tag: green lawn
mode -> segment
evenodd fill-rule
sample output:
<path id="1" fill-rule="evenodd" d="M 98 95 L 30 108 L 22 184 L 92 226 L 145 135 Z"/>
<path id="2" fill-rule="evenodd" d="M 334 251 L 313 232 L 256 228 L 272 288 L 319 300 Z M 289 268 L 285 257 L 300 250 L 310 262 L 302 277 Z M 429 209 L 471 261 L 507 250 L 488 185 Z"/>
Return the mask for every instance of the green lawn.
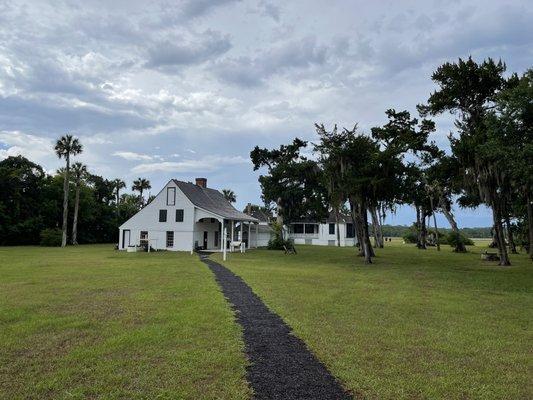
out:
<path id="1" fill-rule="evenodd" d="M 68 399 L 85 398 L 98 399 L 243 399 L 249 397 L 250 391 L 244 379 L 246 362 L 242 352 L 241 332 L 210 271 L 194 256 L 173 253 L 129 254 L 112 250 L 111 245 L 70 247 L 66 249 L 30 247 L 0 248 L 0 399 Z"/>
<path id="2" fill-rule="evenodd" d="M 272 310 L 280 314 L 347 388 L 366 399 L 533 399 L 532 375 L 533 265 L 524 255 L 512 256 L 513 266 L 504 268 L 480 261 L 480 248 L 472 247 L 469 254 L 453 254 L 448 245 L 439 253 L 434 249 L 423 251 L 397 242 L 380 251 L 373 265 L 364 265 L 353 248 L 341 248 L 300 246 L 298 255 L 284 255 L 279 252 L 259 250 L 242 254 L 231 254 L 225 264 L 244 279 Z"/>

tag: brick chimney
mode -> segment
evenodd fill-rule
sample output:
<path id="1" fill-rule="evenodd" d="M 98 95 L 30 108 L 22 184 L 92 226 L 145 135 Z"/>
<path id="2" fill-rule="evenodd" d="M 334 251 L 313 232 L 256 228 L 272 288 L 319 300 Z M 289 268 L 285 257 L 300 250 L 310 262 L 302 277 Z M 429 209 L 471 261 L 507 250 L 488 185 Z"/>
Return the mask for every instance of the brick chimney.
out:
<path id="1" fill-rule="evenodd" d="M 196 178 L 196 185 L 200 187 L 205 188 L 207 187 L 207 179 L 205 178 Z"/>

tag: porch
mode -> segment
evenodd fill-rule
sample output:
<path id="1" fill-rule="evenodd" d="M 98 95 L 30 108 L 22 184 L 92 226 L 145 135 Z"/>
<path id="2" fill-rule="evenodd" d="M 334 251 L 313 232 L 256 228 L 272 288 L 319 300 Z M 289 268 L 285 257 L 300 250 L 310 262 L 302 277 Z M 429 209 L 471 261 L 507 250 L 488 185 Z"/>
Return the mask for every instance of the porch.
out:
<path id="1" fill-rule="evenodd" d="M 257 247 L 258 229 L 258 223 L 253 221 L 246 221 L 235 219 L 229 219 L 213 216 L 200 216 L 195 221 L 193 235 L 193 250 L 203 252 L 219 252 L 223 253 L 236 251 L 240 251 L 239 245 L 244 242 L 243 251 Z"/>

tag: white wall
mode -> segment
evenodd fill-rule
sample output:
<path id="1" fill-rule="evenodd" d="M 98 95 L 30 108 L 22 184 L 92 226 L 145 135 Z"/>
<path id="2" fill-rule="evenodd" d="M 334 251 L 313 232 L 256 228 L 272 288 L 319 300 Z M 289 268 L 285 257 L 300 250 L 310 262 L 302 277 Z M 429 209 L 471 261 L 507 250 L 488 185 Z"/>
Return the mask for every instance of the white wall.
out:
<path id="1" fill-rule="evenodd" d="M 319 224 L 319 228 L 318 237 L 312 237 L 307 238 L 307 244 L 328 246 L 329 245 L 336 245 L 337 236 L 336 232 L 337 226 L 335 223 L 335 234 L 329 234 L 329 222 L 324 224 Z M 346 223 L 339 223 L 340 241 L 340 246 L 355 246 L 356 242 L 356 238 L 346 238 Z M 295 236 L 292 234 L 288 235 L 293 239 L 295 244 L 306 244 L 306 240 L 305 235 L 301 235 Z"/>
<path id="2" fill-rule="evenodd" d="M 252 247 L 266 247 L 271 238 L 273 234 L 273 231 L 263 231 L 268 224 L 261 221 L 260 225 L 258 235 L 256 235 L 257 225 L 253 224 L 252 223 L 250 233 L 251 239 L 248 244 Z M 245 224 L 244 229 L 244 239 L 248 239 L 248 224 Z"/>
<path id="3" fill-rule="evenodd" d="M 174 231 L 174 247 L 168 250 L 183 251 L 190 251 L 193 245 L 193 236 L 195 216 L 195 207 L 190 201 L 171 180 L 146 207 L 142 209 L 120 227 L 119 238 L 119 248 L 123 248 L 122 240 L 123 236 L 123 230 L 128 229 L 131 231 L 130 245 L 139 245 L 141 231 L 148 231 L 148 237 L 153 248 L 166 249 L 166 231 Z M 167 205 L 167 187 L 172 187 L 176 188 L 176 198 L 175 205 Z M 183 222 L 175 222 L 176 209 L 184 209 L 184 215 Z M 159 222 L 159 210 L 167 209 L 167 222 Z"/>

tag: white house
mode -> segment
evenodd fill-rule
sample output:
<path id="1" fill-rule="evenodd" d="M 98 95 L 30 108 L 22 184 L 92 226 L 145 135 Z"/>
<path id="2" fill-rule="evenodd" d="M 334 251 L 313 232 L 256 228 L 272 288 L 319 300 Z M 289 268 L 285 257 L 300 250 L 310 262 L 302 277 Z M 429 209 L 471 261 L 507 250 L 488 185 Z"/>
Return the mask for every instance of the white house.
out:
<path id="1" fill-rule="evenodd" d="M 269 225 L 272 219 L 272 215 L 262 210 L 256 209 L 252 209 L 252 205 L 249 203 L 246 208 L 245 213 L 255 218 L 258 222 L 255 233 L 252 230 L 252 238 L 257 247 L 266 247 L 274 234 L 274 229 Z M 242 239 L 246 242 L 248 241 L 248 232 L 244 226 Z"/>
<path id="2" fill-rule="evenodd" d="M 207 178 L 197 178 L 195 183 L 179 181 L 174 179 L 169 181 L 153 200 L 127 221 L 119 227 L 119 249 L 148 244 L 155 249 L 163 249 L 175 251 L 191 251 L 198 249 L 221 251 L 225 248 L 231 249 L 230 243 L 237 241 L 235 226 L 241 226 L 251 240 L 247 241 L 248 248 L 258 246 L 257 238 L 258 226 L 259 221 L 255 218 L 237 210 L 226 200 L 221 192 L 207 187 Z M 222 240 L 225 235 L 226 241 Z"/>
<path id="3" fill-rule="evenodd" d="M 314 221 L 310 220 L 291 223 L 289 227 L 289 237 L 293 240 L 295 244 L 308 244 L 312 245 L 337 246 L 337 227 L 333 213 L 324 221 Z M 357 242 L 353 223 L 351 217 L 346 215 L 341 215 L 339 220 L 340 246 L 355 246 Z"/>

